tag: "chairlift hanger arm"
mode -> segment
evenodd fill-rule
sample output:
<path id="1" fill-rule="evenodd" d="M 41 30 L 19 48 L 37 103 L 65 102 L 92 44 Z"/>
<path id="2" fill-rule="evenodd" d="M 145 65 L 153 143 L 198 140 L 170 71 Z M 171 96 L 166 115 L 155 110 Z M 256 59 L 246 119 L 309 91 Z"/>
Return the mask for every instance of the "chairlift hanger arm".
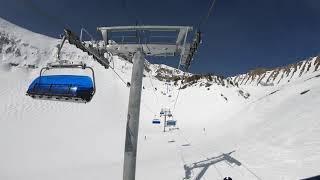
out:
<path id="1" fill-rule="evenodd" d="M 61 44 L 58 46 L 58 51 L 57 53 L 58 55 L 57 54 L 58 60 L 60 60 L 60 56 L 61 50 L 65 42 L 66 38 L 66 36 L 63 36 Z"/>

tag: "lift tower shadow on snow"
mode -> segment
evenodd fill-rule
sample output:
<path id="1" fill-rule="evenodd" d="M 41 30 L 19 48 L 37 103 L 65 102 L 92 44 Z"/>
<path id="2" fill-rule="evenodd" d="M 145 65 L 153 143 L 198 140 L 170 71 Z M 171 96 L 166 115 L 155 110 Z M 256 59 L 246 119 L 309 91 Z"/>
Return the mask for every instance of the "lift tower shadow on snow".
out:
<path id="1" fill-rule="evenodd" d="M 128 59 L 132 59 L 133 65 L 128 109 L 125 146 L 123 176 L 123 180 L 135 180 L 136 162 L 137 147 L 139 123 L 139 117 L 141 97 L 142 83 L 144 66 L 145 56 L 160 56 L 164 57 L 169 56 L 175 56 L 180 55 L 180 65 L 185 66 L 189 65 L 192 58 L 190 52 L 192 53 L 191 44 L 187 43 L 187 39 L 188 33 L 194 28 L 185 26 L 118 26 L 114 27 L 99 27 L 98 29 L 102 34 L 104 44 L 98 51 L 105 51 Z"/>
<path id="2" fill-rule="evenodd" d="M 184 180 L 188 180 L 191 179 L 192 170 L 197 169 L 201 169 L 199 173 L 196 175 L 195 176 L 194 180 L 198 180 L 202 179 L 202 178 L 211 165 L 214 165 L 222 161 L 225 161 L 231 164 L 236 164 L 234 165 L 240 166 L 243 164 L 234 158 L 230 155 L 236 151 L 231 151 L 233 152 L 225 153 L 221 154 L 221 155 L 204 160 L 192 163 L 193 164 L 186 164 L 184 165 L 185 175 Z"/>

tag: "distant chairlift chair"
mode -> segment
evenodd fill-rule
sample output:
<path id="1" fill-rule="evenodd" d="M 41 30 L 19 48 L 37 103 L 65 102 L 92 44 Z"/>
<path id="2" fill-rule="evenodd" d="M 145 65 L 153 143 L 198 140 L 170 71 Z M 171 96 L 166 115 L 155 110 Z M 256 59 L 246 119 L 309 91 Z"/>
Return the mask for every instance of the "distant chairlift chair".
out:
<path id="1" fill-rule="evenodd" d="M 163 110 L 163 108 L 160 112 L 160 117 L 166 114 L 165 113 Z"/>
<path id="2" fill-rule="evenodd" d="M 161 123 L 160 119 L 153 119 L 152 124 L 161 124 Z"/>
<path id="3" fill-rule="evenodd" d="M 156 124 L 161 124 L 161 122 L 159 118 L 158 119 L 156 114 L 153 120 L 152 119 L 152 124 L 158 125 Z"/>
<path id="4" fill-rule="evenodd" d="M 176 120 L 167 120 L 166 122 L 166 126 L 169 127 L 175 127 L 176 125 Z"/>
<path id="5" fill-rule="evenodd" d="M 50 65 L 41 69 L 40 76 L 35 79 L 31 84 L 28 89 L 26 95 L 36 99 L 41 99 L 61 101 L 81 102 L 86 103 L 90 101 L 95 93 L 96 89 L 95 84 L 95 80 L 94 71 L 91 67 L 87 67 L 86 64 L 80 63 L 82 64 L 64 64 Z M 59 69 L 62 68 L 75 68 L 90 69 L 92 73 L 92 78 L 88 76 L 78 75 L 43 75 L 44 70 Z"/>

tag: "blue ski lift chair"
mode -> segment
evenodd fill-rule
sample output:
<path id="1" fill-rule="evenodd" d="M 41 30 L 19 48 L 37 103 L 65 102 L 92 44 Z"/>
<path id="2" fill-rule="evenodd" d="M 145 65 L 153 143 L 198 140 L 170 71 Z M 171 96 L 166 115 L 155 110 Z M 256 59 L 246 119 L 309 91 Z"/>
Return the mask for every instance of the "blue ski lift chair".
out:
<path id="1" fill-rule="evenodd" d="M 70 64 L 72 65 L 52 65 L 48 67 L 42 68 L 40 72 L 40 76 L 35 79 L 31 84 L 28 89 L 26 95 L 36 99 L 42 99 L 62 101 L 83 102 L 85 103 L 90 101 L 95 93 L 95 83 L 94 72 L 92 68 L 88 67 L 84 64 L 76 65 Z M 76 75 L 42 75 L 44 70 L 56 69 L 54 68 L 80 68 L 84 69 L 89 68 L 92 72 L 92 78 L 88 76 Z"/>
<path id="2" fill-rule="evenodd" d="M 160 115 L 161 116 L 165 114 L 163 110 L 161 110 Z"/>
<path id="3" fill-rule="evenodd" d="M 152 124 L 160 124 L 162 122 L 158 119 L 153 119 Z"/>
<path id="4" fill-rule="evenodd" d="M 176 120 L 167 120 L 166 122 L 166 126 L 176 126 Z"/>

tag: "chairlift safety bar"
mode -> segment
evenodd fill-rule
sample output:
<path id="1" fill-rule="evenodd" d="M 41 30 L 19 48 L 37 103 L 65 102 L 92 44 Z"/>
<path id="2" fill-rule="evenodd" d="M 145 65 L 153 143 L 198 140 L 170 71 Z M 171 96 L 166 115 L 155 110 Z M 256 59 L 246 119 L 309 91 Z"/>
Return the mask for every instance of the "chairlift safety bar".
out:
<path id="1" fill-rule="evenodd" d="M 90 69 L 92 73 L 93 89 L 93 93 L 94 95 L 96 91 L 96 87 L 95 76 L 93 68 L 88 66 L 84 63 L 79 63 L 81 64 L 48 64 L 48 66 L 47 67 L 43 67 L 40 71 L 40 78 L 42 75 L 44 70 L 56 69 L 73 68 Z"/>

